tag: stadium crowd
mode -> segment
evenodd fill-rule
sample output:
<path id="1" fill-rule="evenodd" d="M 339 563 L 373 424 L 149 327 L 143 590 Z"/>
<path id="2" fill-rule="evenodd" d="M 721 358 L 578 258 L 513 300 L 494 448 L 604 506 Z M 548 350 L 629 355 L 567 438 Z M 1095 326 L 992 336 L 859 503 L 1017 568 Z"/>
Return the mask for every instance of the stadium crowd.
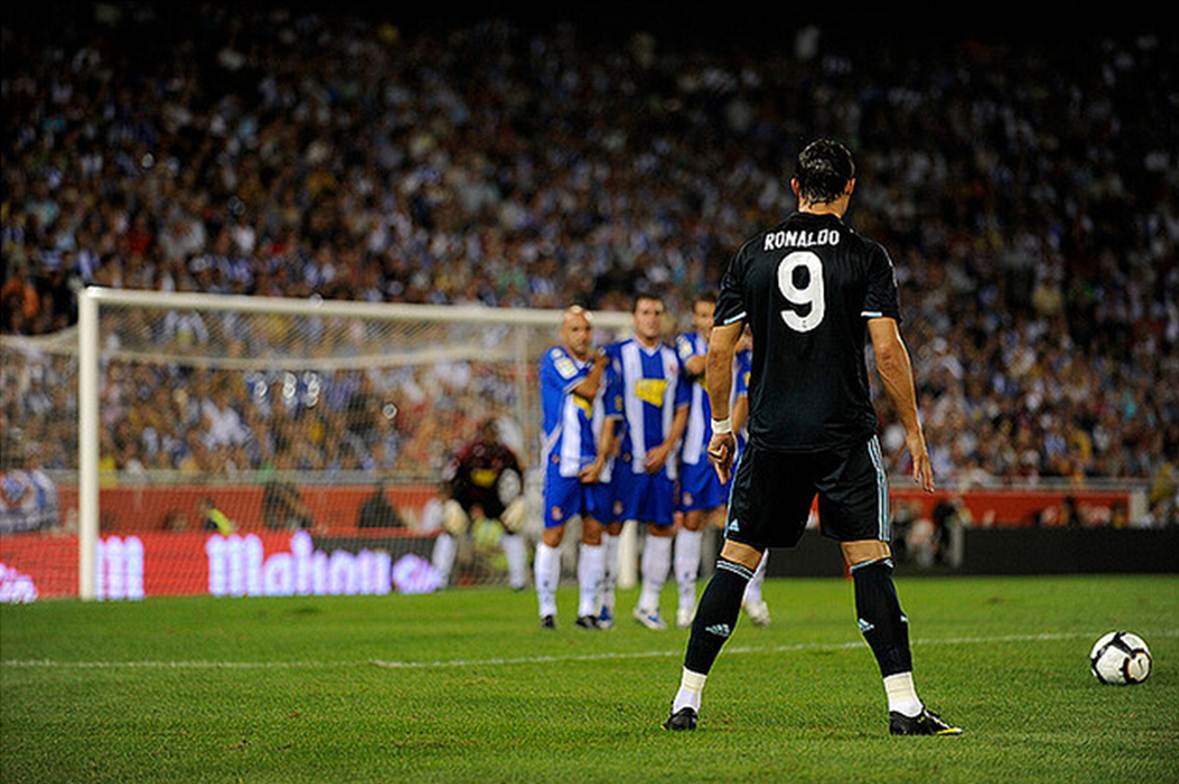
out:
<path id="1" fill-rule="evenodd" d="M 1175 110 L 1177 41 L 1163 37 L 995 42 L 830 41 L 814 27 L 801 30 L 789 45 L 757 53 L 697 49 L 644 33 L 608 40 L 559 26 L 540 33 L 500 21 L 411 35 L 367 18 L 201 7 L 159 15 L 104 6 L 105 26 L 5 36 L 2 237 L 2 330 L 22 334 L 52 333 L 75 321 L 74 291 L 83 284 L 149 289 L 494 306 L 627 308 L 633 291 L 659 290 L 685 322 L 693 293 L 716 284 L 728 258 L 747 236 L 794 208 L 787 179 L 798 145 L 820 134 L 847 141 L 862 172 L 849 221 L 893 255 L 936 473 L 944 481 L 1053 477 L 1163 477 L 1156 515 L 1173 514 L 1179 447 L 1179 144 L 1160 118 Z M 161 378 L 112 378 L 108 396 L 133 398 L 132 381 L 160 396 L 109 408 L 108 453 L 120 468 L 207 462 L 216 471 L 261 462 L 265 439 L 289 441 L 293 465 L 436 463 L 429 441 L 458 445 L 471 431 L 466 417 L 439 433 L 426 417 L 366 417 L 365 443 L 338 455 L 294 453 L 334 423 L 325 407 L 291 423 L 294 433 L 270 433 L 247 384 L 165 373 Z M 174 449 L 153 449 L 140 425 L 170 405 L 190 408 L 172 418 Z M 904 471 L 900 430 L 881 401 L 888 459 Z M 12 423 L 35 401 L 7 395 L 3 415 Z M 182 381 L 207 387 L 179 404 L 173 387 Z M 478 393 L 453 390 L 458 411 L 477 404 Z M 365 383 L 363 373 L 331 379 L 345 389 Z M 46 385 L 47 405 L 60 411 L 62 391 Z"/>

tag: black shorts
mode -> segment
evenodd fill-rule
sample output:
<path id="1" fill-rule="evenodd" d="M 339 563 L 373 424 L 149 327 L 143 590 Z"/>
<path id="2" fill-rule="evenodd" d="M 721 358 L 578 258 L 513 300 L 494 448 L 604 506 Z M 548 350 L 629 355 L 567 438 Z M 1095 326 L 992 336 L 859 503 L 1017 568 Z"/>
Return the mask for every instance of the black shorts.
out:
<path id="1" fill-rule="evenodd" d="M 726 538 L 762 550 L 768 547 L 792 547 L 799 541 L 806 526 L 815 494 L 819 494 L 820 529 L 823 535 L 841 541 L 872 540 L 890 541 L 890 524 L 887 480 L 878 439 L 874 434 L 867 442 L 855 447 L 815 453 L 782 453 L 760 450 L 750 444 L 742 453 L 733 483 L 726 524 Z"/>

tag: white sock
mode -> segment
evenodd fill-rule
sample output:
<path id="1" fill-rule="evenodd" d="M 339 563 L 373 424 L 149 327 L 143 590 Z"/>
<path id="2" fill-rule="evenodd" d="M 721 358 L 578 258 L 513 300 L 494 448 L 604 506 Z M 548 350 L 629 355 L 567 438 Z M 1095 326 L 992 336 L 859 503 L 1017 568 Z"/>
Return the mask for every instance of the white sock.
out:
<path id="1" fill-rule="evenodd" d="M 449 584 L 450 575 L 456 555 L 457 543 L 449 533 L 442 532 L 436 538 L 432 556 L 432 564 L 439 573 L 444 586 Z"/>
<path id="2" fill-rule="evenodd" d="M 558 548 L 551 547 L 541 542 L 537 547 L 534 568 L 534 577 L 538 600 L 540 617 L 557 614 L 556 599 L 556 592 L 559 581 L 560 569 L 560 553 Z"/>
<path id="3" fill-rule="evenodd" d="M 641 559 L 642 586 L 639 604 L 640 609 L 650 614 L 657 614 L 659 610 L 659 602 L 660 594 L 667 577 L 671 560 L 672 538 L 647 535 Z"/>
<path id="4" fill-rule="evenodd" d="M 578 572 L 579 590 L 579 603 L 578 616 L 597 616 L 600 609 L 599 598 L 602 583 L 605 553 L 603 545 L 592 545 L 581 543 L 579 553 Z"/>
<path id="5" fill-rule="evenodd" d="M 619 571 L 619 553 L 620 535 L 603 534 L 604 568 L 601 596 L 602 605 L 609 609 L 612 614 L 614 609 L 615 588 Z"/>
<path id="6" fill-rule="evenodd" d="M 685 707 L 690 707 L 699 714 L 702 690 L 704 687 L 707 675 L 693 672 L 684 667 L 679 689 L 674 699 L 672 709 L 673 714 Z"/>
<path id="7" fill-rule="evenodd" d="M 911 672 L 904 672 L 885 677 L 883 681 L 890 712 L 895 711 L 909 717 L 916 717 L 923 709 L 923 705 L 918 697 L 914 687 Z"/>
<path id="8" fill-rule="evenodd" d="M 763 554 L 762 558 L 750 581 L 747 584 L 744 596 L 744 603 L 755 604 L 762 602 L 762 588 L 765 578 L 766 570 L 769 554 L 768 548 Z"/>
<path id="9" fill-rule="evenodd" d="M 527 557 L 526 546 L 522 535 L 505 532 L 501 538 L 501 542 L 508 564 L 510 586 L 514 589 L 523 589 L 526 585 Z"/>
<path id="10" fill-rule="evenodd" d="M 702 535 L 702 531 L 692 531 L 682 527 L 675 538 L 674 570 L 679 592 L 679 610 L 694 609 L 696 601 L 696 589 L 699 570 Z"/>

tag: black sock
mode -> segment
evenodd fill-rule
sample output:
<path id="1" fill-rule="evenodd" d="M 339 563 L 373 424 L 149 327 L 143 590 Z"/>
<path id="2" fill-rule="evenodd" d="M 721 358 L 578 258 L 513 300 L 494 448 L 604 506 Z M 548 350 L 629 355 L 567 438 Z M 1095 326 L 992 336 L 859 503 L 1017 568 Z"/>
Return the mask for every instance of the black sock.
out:
<path id="1" fill-rule="evenodd" d="M 724 643 L 732 633 L 738 618 L 745 589 L 754 572 L 744 566 L 722 558 L 718 560 L 716 571 L 710 580 L 700 600 L 692 626 L 684 666 L 692 672 L 707 674 Z"/>
<path id="2" fill-rule="evenodd" d="M 860 629 L 877 659 L 883 677 L 913 670 L 909 643 L 907 618 L 902 612 L 891 576 L 892 564 L 888 558 L 852 567 L 855 587 L 855 603 Z"/>

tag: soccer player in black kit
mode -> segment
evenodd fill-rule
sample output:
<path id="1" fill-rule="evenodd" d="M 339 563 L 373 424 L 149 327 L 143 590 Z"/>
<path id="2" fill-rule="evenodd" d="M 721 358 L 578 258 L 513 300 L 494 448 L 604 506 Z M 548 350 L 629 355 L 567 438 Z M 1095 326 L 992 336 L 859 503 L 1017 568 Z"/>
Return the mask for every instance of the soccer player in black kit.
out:
<path id="1" fill-rule="evenodd" d="M 848 149 L 825 138 L 808 145 L 799 156 L 792 187 L 800 209 L 773 229 L 758 233 L 739 249 L 722 281 L 707 358 L 706 377 L 714 420 L 709 454 L 723 482 L 730 476 L 735 448 L 729 414 L 733 354 L 746 322 L 753 332 L 753 361 L 749 392 L 749 443 L 738 464 L 726 519 L 725 540 L 716 571 L 699 602 L 687 649 L 681 683 L 664 727 L 675 730 L 695 729 L 706 675 L 737 621 L 744 589 L 767 547 L 793 547 L 801 536 L 816 492 L 823 535 L 838 540 L 852 574 L 858 625 L 879 664 L 889 705 L 889 730 L 894 735 L 956 735 L 962 732 L 925 708 L 913 686 L 908 626 L 892 581 L 887 480 L 879 445 L 864 356 L 865 335 L 871 337 L 878 373 L 905 429 L 915 482 L 933 492 L 932 471 L 917 410 L 911 364 L 898 330 L 900 318 L 894 270 L 882 246 L 858 234 L 842 221 L 855 186 L 855 165 Z"/>
<path id="2" fill-rule="evenodd" d="M 527 554 L 525 542 L 521 530 L 525 521 L 525 507 L 522 481 L 523 473 L 516 455 L 500 440 L 497 422 L 490 418 L 480 422 L 478 437 L 462 449 L 452 460 L 445 470 L 444 500 L 442 514 L 443 531 L 436 538 L 432 560 L 442 579 L 442 585 L 448 584 L 458 548 L 458 541 L 468 533 L 473 520 L 485 519 L 498 521 L 504 529 L 500 542 L 508 562 L 510 587 L 521 591 L 526 585 Z"/>

